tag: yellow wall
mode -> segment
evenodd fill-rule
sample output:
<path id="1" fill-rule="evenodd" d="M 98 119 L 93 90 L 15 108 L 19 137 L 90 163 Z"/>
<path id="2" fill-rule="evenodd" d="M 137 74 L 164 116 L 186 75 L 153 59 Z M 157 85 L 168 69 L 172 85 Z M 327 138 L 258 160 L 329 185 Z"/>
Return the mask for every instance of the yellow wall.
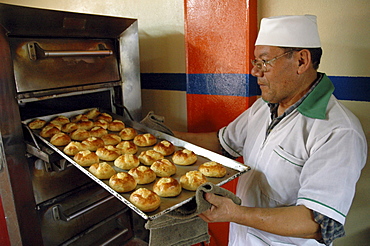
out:
<path id="1" fill-rule="evenodd" d="M 35 7 L 86 13 L 131 17 L 139 19 L 140 55 L 141 73 L 185 73 L 184 20 L 184 3 L 180 0 L 108 0 L 104 1 L 92 0 L 63 0 L 59 1 L 41 0 L 0 0 L 0 2 Z M 359 76 L 370 77 L 370 71 L 368 63 L 370 56 L 370 29 L 369 25 L 370 9 L 368 0 L 258 0 L 259 18 L 276 15 L 293 14 L 317 14 L 320 35 L 324 52 L 321 65 L 319 70 L 324 72 L 331 76 Z M 153 110 L 157 113 L 166 117 L 167 124 L 175 130 L 186 130 L 186 93 L 177 91 L 143 90 L 143 113 Z M 347 237 L 338 241 L 335 245 L 360 245 L 369 227 L 370 215 L 369 211 L 370 167 L 368 163 L 360 180 L 354 205 L 348 217 L 346 227 Z M 369 142 L 370 136 L 370 102 L 343 101 L 343 103 L 357 115 L 362 123 Z"/>

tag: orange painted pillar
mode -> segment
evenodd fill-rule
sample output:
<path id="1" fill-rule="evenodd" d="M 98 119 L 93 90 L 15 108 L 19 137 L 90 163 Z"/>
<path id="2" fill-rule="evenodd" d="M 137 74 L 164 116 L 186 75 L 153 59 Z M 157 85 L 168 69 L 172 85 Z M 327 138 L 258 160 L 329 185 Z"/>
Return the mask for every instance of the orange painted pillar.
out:
<path id="1" fill-rule="evenodd" d="M 187 74 L 187 98 L 188 132 L 205 132 L 216 131 L 230 122 L 249 107 L 255 100 L 259 92 L 256 80 L 250 73 L 251 67 L 250 60 L 254 58 L 254 44 L 257 33 L 257 0 L 246 1 L 236 0 L 185 0 L 185 31 Z M 210 223 L 210 229 L 211 241 L 210 245 L 219 246 L 228 245 L 229 223 Z M 228 189 L 235 192 L 236 180 L 223 186 Z"/>

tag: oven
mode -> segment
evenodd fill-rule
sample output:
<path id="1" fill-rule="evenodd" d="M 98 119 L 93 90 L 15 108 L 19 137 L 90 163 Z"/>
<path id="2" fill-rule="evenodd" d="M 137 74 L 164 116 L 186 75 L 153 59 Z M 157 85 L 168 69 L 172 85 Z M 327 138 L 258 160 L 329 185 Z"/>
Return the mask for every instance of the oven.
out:
<path id="1" fill-rule="evenodd" d="M 93 15 L 16 6 L 0 3 L 0 181 L 0 193 L 11 245 L 147 245 L 148 233 L 144 228 L 144 220 L 111 194 L 102 188 L 65 159 L 23 127 L 21 122 L 26 119 L 95 107 L 138 121 L 141 117 L 141 105 L 137 19 Z"/>

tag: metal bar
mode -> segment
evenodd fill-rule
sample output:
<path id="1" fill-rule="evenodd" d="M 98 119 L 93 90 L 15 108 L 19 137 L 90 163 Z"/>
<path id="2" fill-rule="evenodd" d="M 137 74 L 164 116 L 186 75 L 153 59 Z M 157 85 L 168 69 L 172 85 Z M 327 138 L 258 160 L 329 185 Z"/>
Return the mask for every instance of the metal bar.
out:
<path id="1" fill-rule="evenodd" d="M 110 196 L 97 202 L 72 214 L 68 216 L 67 214 L 66 216 L 62 210 L 60 205 L 55 206 L 53 209 L 54 218 L 58 220 L 59 219 L 60 219 L 67 222 L 86 213 L 99 206 L 115 198 L 114 196 Z"/>
<path id="2" fill-rule="evenodd" d="M 108 56 L 113 54 L 113 51 L 111 50 L 99 50 L 95 51 L 44 51 L 45 58 L 46 57 L 61 57 L 80 56 Z"/>

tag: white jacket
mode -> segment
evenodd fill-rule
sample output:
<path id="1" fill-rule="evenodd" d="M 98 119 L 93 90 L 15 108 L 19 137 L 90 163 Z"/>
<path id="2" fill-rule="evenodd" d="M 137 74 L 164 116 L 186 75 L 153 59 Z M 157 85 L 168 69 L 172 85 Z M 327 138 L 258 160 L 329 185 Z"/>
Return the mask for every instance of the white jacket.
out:
<path id="1" fill-rule="evenodd" d="M 260 98 L 248 109 L 226 127 L 222 128 L 219 132 L 219 139 L 224 149 L 234 156 L 243 156 L 245 164 L 250 166 L 251 170 L 239 178 L 236 194 L 243 200 L 242 205 L 252 207 L 274 207 L 304 205 L 343 224 L 355 194 L 355 185 L 359 178 L 361 170 L 366 163 L 367 153 L 366 139 L 360 123 L 357 118 L 332 95 L 334 88 L 330 80 L 325 74 L 323 79 L 298 107 L 279 122 L 266 138 L 266 130 L 271 121 L 269 106 Z M 254 246 L 263 245 L 321 245 L 316 240 L 282 237 L 244 226 L 231 223 L 230 228 L 229 245 L 250 245 Z"/>

